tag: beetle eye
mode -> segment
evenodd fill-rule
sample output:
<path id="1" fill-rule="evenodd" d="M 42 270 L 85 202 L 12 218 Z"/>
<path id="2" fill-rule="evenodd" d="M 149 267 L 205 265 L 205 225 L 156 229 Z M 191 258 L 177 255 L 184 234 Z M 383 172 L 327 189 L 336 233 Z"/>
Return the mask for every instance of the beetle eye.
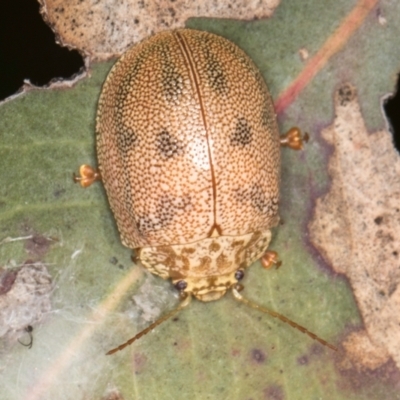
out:
<path id="1" fill-rule="evenodd" d="M 244 277 L 244 271 L 240 269 L 236 271 L 235 274 L 235 279 L 238 281 L 242 280 Z"/>
<path id="2" fill-rule="evenodd" d="M 185 290 L 187 286 L 187 282 L 183 280 L 182 280 L 178 281 L 178 282 L 174 284 L 174 286 L 177 290 L 181 292 L 181 291 Z"/>

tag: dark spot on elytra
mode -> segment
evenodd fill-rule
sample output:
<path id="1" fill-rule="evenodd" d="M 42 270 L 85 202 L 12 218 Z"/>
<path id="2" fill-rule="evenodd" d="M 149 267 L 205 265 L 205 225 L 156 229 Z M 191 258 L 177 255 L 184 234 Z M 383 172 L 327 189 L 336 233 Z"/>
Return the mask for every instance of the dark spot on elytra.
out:
<path id="1" fill-rule="evenodd" d="M 206 50 L 205 52 L 206 62 L 206 72 L 209 84 L 212 89 L 219 94 L 227 94 L 229 91 L 228 83 L 227 82 L 226 75 L 220 63 L 217 59 L 213 54 Z"/>
<path id="2" fill-rule="evenodd" d="M 146 57 L 145 54 L 140 54 L 135 61 L 124 74 L 124 75 L 115 95 L 115 99 L 114 120 L 116 132 L 116 143 L 118 150 L 122 153 L 128 152 L 137 142 L 137 136 L 133 130 L 133 129 L 125 125 L 123 121 L 130 121 L 131 119 L 129 116 L 131 105 L 129 99 L 132 90 L 135 86 L 138 74 Z M 102 108 L 102 104 L 100 104 L 100 111 Z"/>
<path id="3" fill-rule="evenodd" d="M 180 198 L 176 198 L 171 196 L 162 196 L 156 206 L 156 211 L 152 217 L 144 216 L 136 217 L 137 228 L 140 234 L 144 236 L 148 233 L 151 232 L 166 228 L 173 220 L 177 215 L 184 214 L 191 205 L 191 201 L 190 196 Z"/>
<path id="4" fill-rule="evenodd" d="M 232 134 L 230 140 L 231 145 L 234 146 L 244 147 L 251 143 L 252 139 L 252 131 L 250 126 L 245 118 L 241 117 L 237 119 L 237 121 L 235 129 Z"/>
<path id="5" fill-rule="evenodd" d="M 121 124 L 117 122 L 117 130 L 116 137 L 117 147 L 120 152 L 124 154 L 125 154 L 131 150 L 135 145 L 137 141 L 137 136 L 133 130 L 127 127 L 125 127 Z"/>
<path id="6" fill-rule="evenodd" d="M 251 352 L 251 357 L 256 363 L 261 364 L 265 362 L 267 357 L 265 353 L 262 350 L 258 349 L 253 349 Z"/>
<path id="7" fill-rule="evenodd" d="M 132 87 L 134 89 L 137 78 L 137 76 L 141 69 L 146 56 L 143 51 L 128 68 L 130 69 L 124 70 L 124 75 L 118 87 L 117 92 L 114 98 L 116 102 L 115 106 L 115 121 L 122 121 L 124 116 L 125 111 L 125 107 L 129 104 L 128 98 L 131 93 Z M 129 113 L 129 106 L 128 111 Z"/>
<path id="8" fill-rule="evenodd" d="M 166 129 L 156 135 L 156 147 L 163 157 L 168 159 L 183 153 L 184 146 L 183 146 L 182 142 L 170 134 Z"/>
<path id="9" fill-rule="evenodd" d="M 254 192 L 254 196 L 251 197 L 253 206 L 258 210 L 264 214 L 270 214 L 268 213 L 275 214 L 278 210 L 278 201 L 276 198 L 272 198 L 268 200 L 265 198 L 265 194 L 263 192 L 257 191 L 258 192 Z"/>
<path id="10" fill-rule="evenodd" d="M 238 189 L 236 192 L 236 197 L 239 202 L 244 203 L 250 203 L 260 214 L 267 215 L 275 215 L 278 211 L 278 205 L 279 203 L 276 197 L 267 198 L 261 186 L 256 184 L 246 189 Z"/>
<path id="11" fill-rule="evenodd" d="M 150 232 L 157 230 L 160 228 L 157 220 L 154 219 L 147 216 L 138 216 L 136 220 L 136 224 L 138 232 L 143 236 L 145 236 Z"/>
<path id="12" fill-rule="evenodd" d="M 380 225 L 383 221 L 383 217 L 381 216 L 379 216 L 374 219 L 375 224 Z"/>
<path id="13" fill-rule="evenodd" d="M 179 98 L 183 91 L 184 84 L 182 75 L 176 70 L 173 63 L 164 65 L 162 82 L 163 90 L 164 95 L 167 101 L 172 102 L 177 102 Z"/>
<path id="14" fill-rule="evenodd" d="M 176 65 L 175 61 L 171 56 L 172 52 L 168 45 L 164 43 L 158 50 L 162 64 L 162 77 L 161 81 L 163 93 L 166 100 L 173 103 L 177 104 L 180 96 L 183 92 L 184 88 L 184 79 Z"/>

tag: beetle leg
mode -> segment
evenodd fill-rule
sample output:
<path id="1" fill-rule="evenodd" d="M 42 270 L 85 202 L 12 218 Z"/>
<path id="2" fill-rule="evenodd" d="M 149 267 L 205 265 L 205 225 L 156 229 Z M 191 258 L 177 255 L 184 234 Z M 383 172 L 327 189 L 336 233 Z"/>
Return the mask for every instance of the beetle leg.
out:
<path id="1" fill-rule="evenodd" d="M 286 146 L 294 150 L 300 150 L 303 148 L 303 144 L 308 142 L 309 138 L 308 132 L 303 135 L 300 129 L 296 127 L 294 127 L 284 134 L 280 136 L 280 140 L 281 146 Z"/>
<path id="2" fill-rule="evenodd" d="M 79 171 L 79 175 L 73 174 L 73 179 L 75 183 L 79 182 L 82 187 L 85 188 L 89 186 L 95 182 L 96 181 L 100 181 L 101 179 L 100 171 L 88 165 L 84 164 L 82 166 L 81 164 Z"/>
<path id="3" fill-rule="evenodd" d="M 276 270 L 280 267 L 282 263 L 279 259 L 278 253 L 274 251 L 270 250 L 267 250 L 261 258 L 261 262 L 262 266 L 266 269 L 269 269 L 276 265 Z"/>

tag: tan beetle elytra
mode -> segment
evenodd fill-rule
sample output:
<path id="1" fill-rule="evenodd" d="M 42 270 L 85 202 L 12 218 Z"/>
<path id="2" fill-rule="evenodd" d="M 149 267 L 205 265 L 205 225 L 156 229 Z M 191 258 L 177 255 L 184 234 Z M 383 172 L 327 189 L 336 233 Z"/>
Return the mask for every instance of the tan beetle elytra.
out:
<path id="1" fill-rule="evenodd" d="M 148 270 L 165 279 L 169 278 L 180 292 L 182 301 L 177 308 L 122 345 L 106 353 L 111 354 L 123 348 L 186 306 L 193 295 L 201 301 L 211 301 L 222 297 L 229 288 L 236 299 L 291 324 L 328 347 L 336 348 L 282 315 L 250 302 L 239 293 L 242 287 L 238 282 L 243 278 L 245 269 L 261 257 L 264 268 L 281 265 L 276 253 L 267 250 L 271 237 L 271 229 L 279 222 L 280 145 L 301 149 L 304 138 L 296 127 L 280 138 L 272 100 L 260 72 L 248 56 L 232 42 L 210 33 L 186 29 L 158 33 L 129 49 L 113 67 L 106 80 L 99 101 L 96 130 L 99 172 L 84 164 L 75 180 L 85 187 L 99 179 L 103 181 L 124 245 L 135 250 L 137 257 Z"/>

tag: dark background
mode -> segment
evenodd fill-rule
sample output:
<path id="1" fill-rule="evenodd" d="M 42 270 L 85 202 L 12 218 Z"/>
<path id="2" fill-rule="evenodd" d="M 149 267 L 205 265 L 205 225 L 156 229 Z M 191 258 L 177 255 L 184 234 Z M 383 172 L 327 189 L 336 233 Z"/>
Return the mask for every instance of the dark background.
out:
<path id="1" fill-rule="evenodd" d="M 52 79 L 71 78 L 83 68 L 83 59 L 77 51 L 61 47 L 55 43 L 55 37 L 53 32 L 44 22 L 39 13 L 39 5 L 37 0 L 0 0 L 0 101 L 11 95 L 15 94 L 21 87 L 24 79 L 29 79 L 34 85 L 41 86 L 48 84 Z M 400 152 L 400 74 L 397 83 L 397 88 L 393 88 L 393 92 L 397 92 L 395 96 L 387 100 L 384 107 L 394 135 L 395 146 Z"/>
<path id="2" fill-rule="evenodd" d="M 45 24 L 39 12 L 39 4 L 37 0 L 0 0 L 0 100 L 16 93 L 21 87 L 24 79 L 29 79 L 34 85 L 41 86 L 48 84 L 53 78 L 70 78 L 83 68 L 83 59 L 77 51 L 61 47 L 55 43 L 55 36 L 51 29 Z"/>

